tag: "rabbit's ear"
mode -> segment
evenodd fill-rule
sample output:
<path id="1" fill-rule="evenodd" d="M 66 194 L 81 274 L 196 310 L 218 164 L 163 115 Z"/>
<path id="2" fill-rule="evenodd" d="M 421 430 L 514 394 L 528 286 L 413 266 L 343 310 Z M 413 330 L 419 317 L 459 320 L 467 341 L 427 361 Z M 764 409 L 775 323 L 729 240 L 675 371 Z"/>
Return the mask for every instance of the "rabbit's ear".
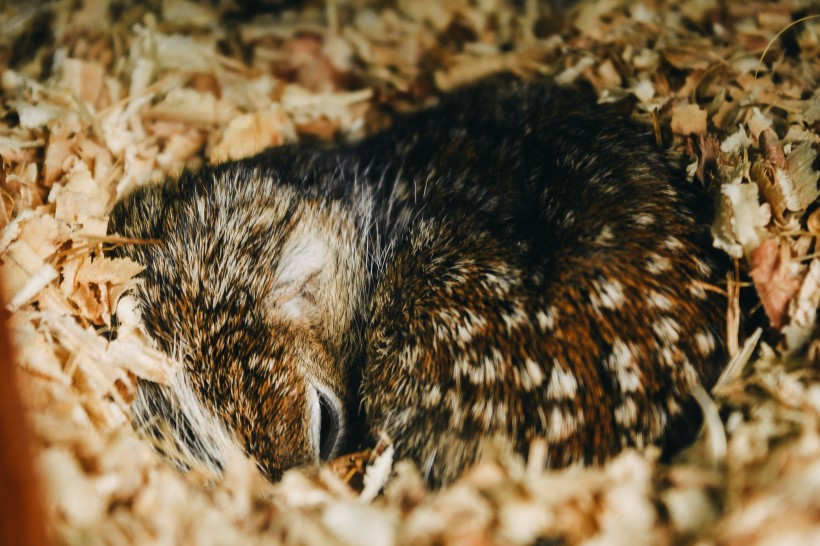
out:
<path id="1" fill-rule="evenodd" d="M 270 298 L 277 311 L 293 319 L 309 319 L 315 316 L 318 310 L 316 305 L 315 290 L 319 285 L 322 271 L 328 267 L 330 261 L 327 243 L 315 232 L 295 233 L 286 243 L 274 276 L 274 288 Z"/>
<path id="2" fill-rule="evenodd" d="M 277 287 L 294 284 L 301 285 L 321 271 L 329 262 L 327 243 L 317 233 L 304 232 L 295 234 L 287 242 L 281 256 L 275 275 L 275 283 Z"/>

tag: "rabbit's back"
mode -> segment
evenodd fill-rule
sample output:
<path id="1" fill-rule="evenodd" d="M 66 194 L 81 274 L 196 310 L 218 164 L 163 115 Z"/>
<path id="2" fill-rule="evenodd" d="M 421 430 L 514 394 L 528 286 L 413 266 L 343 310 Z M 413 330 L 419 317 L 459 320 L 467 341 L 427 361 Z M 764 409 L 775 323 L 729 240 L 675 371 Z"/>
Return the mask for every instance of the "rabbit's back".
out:
<path id="1" fill-rule="evenodd" d="M 690 394 L 697 384 L 712 385 L 723 359 L 721 299 L 705 288 L 718 281 L 718 269 L 711 259 L 702 209 L 707 203 L 653 145 L 647 129 L 582 100 L 567 112 L 571 90 L 536 83 L 507 88 L 492 102 L 493 88 L 479 86 L 443 105 L 440 117 L 430 115 L 418 170 L 404 169 L 419 194 L 396 192 L 417 204 L 415 220 L 394 240 L 372 299 L 362 391 L 369 424 L 392 439 L 399 455 L 414 458 L 432 482 L 448 482 L 492 445 L 524 453 L 536 437 L 548 440 L 550 465 L 601 462 L 621 449 L 656 444 L 672 447 L 686 441 L 698 419 Z"/>

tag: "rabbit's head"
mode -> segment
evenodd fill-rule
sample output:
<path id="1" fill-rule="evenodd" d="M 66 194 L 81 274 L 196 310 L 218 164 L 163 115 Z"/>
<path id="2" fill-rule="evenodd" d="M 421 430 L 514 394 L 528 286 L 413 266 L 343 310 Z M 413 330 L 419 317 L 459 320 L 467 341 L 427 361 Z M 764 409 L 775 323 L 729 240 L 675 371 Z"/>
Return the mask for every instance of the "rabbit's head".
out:
<path id="1" fill-rule="evenodd" d="M 135 292 L 145 327 L 156 343 L 180 365 L 172 386 L 142 384 L 134 409 L 137 425 L 159 441 L 162 450 L 180 455 L 184 467 L 198 461 L 218 470 L 223 463 L 217 438 L 234 439 L 271 479 L 288 468 L 324 461 L 338 453 L 356 405 L 356 363 L 361 347 L 359 329 L 364 278 L 357 265 L 362 255 L 350 231 L 356 228 L 335 205 L 307 199 L 255 172 L 235 172 L 228 168 L 216 175 L 230 178 L 216 183 L 186 173 L 176 182 L 141 188 L 118 203 L 111 214 L 110 231 L 137 242 L 124 244 L 118 252 L 146 266 Z"/>

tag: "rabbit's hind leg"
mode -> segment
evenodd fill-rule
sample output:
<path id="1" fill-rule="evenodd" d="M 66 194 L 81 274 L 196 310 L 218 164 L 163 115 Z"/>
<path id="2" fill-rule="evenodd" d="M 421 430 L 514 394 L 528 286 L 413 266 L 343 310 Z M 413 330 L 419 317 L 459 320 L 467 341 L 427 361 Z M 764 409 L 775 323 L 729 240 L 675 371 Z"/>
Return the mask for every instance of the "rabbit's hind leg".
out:
<path id="1" fill-rule="evenodd" d="M 463 224 L 426 220 L 417 224 L 395 248 L 386 262 L 374 292 L 367 334 L 367 363 L 364 370 L 362 388 L 363 404 L 371 431 L 387 435 L 395 447 L 397 458 L 413 458 L 430 484 L 446 484 L 490 449 L 525 451 L 530 426 L 522 415 L 544 412 L 538 391 L 546 373 L 527 352 L 537 345 L 531 325 L 533 314 L 528 298 L 525 275 L 516 265 L 518 248 L 504 244 L 485 231 Z"/>

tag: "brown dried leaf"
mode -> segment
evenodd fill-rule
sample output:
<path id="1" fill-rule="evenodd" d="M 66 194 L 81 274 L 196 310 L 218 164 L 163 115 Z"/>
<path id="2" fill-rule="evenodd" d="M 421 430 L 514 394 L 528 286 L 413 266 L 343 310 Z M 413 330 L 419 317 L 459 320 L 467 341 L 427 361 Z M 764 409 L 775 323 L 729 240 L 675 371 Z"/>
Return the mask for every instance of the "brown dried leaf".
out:
<path id="1" fill-rule="evenodd" d="M 773 214 L 778 221 L 782 223 L 783 219 L 783 214 L 787 207 L 783 193 L 782 186 L 777 183 L 778 178 L 776 169 L 768 160 L 761 158 L 755 160 L 750 169 L 750 177 L 752 181 L 756 183 L 764 197 L 766 202 L 771 205 Z"/>
<path id="2" fill-rule="evenodd" d="M 686 104 L 675 107 L 672 112 L 671 128 L 674 133 L 682 135 L 699 134 L 705 134 L 707 129 L 707 112 L 695 104 Z"/>
<path id="3" fill-rule="evenodd" d="M 759 136 L 759 144 L 764 157 L 773 167 L 784 170 L 788 168 L 784 151 L 774 131 L 769 128 L 763 131 Z"/>
<path id="4" fill-rule="evenodd" d="M 721 146 L 717 137 L 712 134 L 707 135 L 698 135 L 697 142 L 697 147 L 698 163 L 695 175 L 701 182 L 708 185 L 712 182 L 711 178 L 717 170 L 721 150 Z"/>
<path id="5" fill-rule="evenodd" d="M 789 323 L 782 329 L 784 337 L 782 349 L 788 354 L 795 354 L 802 349 L 811 341 L 817 326 L 817 312 L 820 305 L 820 259 L 815 258 L 811 262 L 799 290 L 798 294 L 793 303 L 789 308 Z"/>
<path id="6" fill-rule="evenodd" d="M 820 172 L 816 171 L 813 167 L 817 157 L 817 153 L 810 141 L 803 141 L 791 150 L 787 159 L 787 170 L 794 187 L 794 204 L 789 210 L 796 211 L 804 210 L 817 201 L 820 196 L 820 188 L 818 188 L 818 180 L 820 180 Z"/>
<path id="7" fill-rule="evenodd" d="M 763 243 L 752 252 L 749 259 L 751 267 L 750 273 L 758 295 L 764 307 L 770 323 L 773 328 L 780 328 L 784 323 L 789 302 L 800 286 L 792 269 L 789 250 L 786 245 L 778 246 L 776 239 L 769 239 Z"/>

